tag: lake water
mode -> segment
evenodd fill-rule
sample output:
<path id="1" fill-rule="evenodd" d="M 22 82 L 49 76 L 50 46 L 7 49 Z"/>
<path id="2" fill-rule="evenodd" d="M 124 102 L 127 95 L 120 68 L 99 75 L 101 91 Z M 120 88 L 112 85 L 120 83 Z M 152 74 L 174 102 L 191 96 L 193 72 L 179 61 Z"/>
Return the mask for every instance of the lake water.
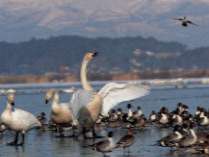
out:
<path id="1" fill-rule="evenodd" d="M 69 138 L 57 138 L 49 131 L 44 132 L 33 130 L 28 133 L 26 137 L 26 142 L 24 147 L 16 147 L 6 146 L 5 143 L 13 139 L 13 134 L 7 133 L 0 138 L 0 156 L 15 157 L 97 157 L 103 155 L 90 149 L 82 147 L 84 145 L 84 141 L 80 141 Z M 166 106 L 170 109 L 174 109 L 177 103 L 181 101 L 189 105 L 191 113 L 192 111 L 193 113 L 197 105 L 201 105 L 207 107 L 209 102 L 209 87 L 202 87 L 200 88 L 190 88 L 182 89 L 170 88 L 152 89 L 149 95 L 141 99 L 133 101 L 132 104 L 141 106 L 146 116 L 153 110 L 157 110 L 157 112 L 162 105 Z M 172 152 L 167 148 L 161 148 L 157 146 L 152 145 L 163 136 L 164 136 L 168 133 L 168 129 L 159 129 L 154 127 L 150 127 L 143 130 L 137 131 L 135 144 L 130 148 L 131 152 L 129 156 L 134 157 L 159 157 L 166 156 L 184 157 L 191 156 L 191 153 L 176 152 Z M 19 95 L 16 96 L 16 106 L 32 112 L 33 114 L 37 114 L 43 111 L 49 116 L 50 109 L 50 105 L 45 105 L 44 100 L 44 93 L 33 93 L 35 94 Z M 109 153 L 109 156 L 113 157 L 117 157 L 128 156 L 123 154 L 123 151 L 119 149 Z M 4 96 L 0 96 L 0 112 L 4 109 L 6 100 Z M 118 138 L 123 135 L 125 131 L 121 130 L 115 130 L 117 137 Z M 69 98 L 69 94 L 62 94 L 62 100 L 66 102 Z M 127 103 L 124 103 L 119 106 L 125 107 Z M 99 86 L 95 87 L 99 89 Z"/>

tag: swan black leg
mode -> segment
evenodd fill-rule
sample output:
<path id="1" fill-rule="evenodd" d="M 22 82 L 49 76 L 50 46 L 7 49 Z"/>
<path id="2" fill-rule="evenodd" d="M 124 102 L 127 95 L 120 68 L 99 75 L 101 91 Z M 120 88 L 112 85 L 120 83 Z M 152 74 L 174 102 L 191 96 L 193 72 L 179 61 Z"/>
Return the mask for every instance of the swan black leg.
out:
<path id="1" fill-rule="evenodd" d="M 21 143 L 17 144 L 21 146 L 24 145 L 25 141 L 25 133 L 22 133 L 22 139 Z"/>
<path id="2" fill-rule="evenodd" d="M 77 137 L 77 136 L 76 132 L 78 128 L 76 127 L 78 126 L 73 125 L 72 128 L 73 135 L 71 136 L 76 137 Z"/>
<path id="3" fill-rule="evenodd" d="M 94 126 L 92 130 L 93 136 L 94 139 L 98 137 L 97 136 Z"/>
<path id="4" fill-rule="evenodd" d="M 58 126 L 58 135 L 55 137 L 63 138 L 61 137 L 65 137 L 63 128 L 60 126 Z"/>
<path id="5" fill-rule="evenodd" d="M 19 132 L 16 132 L 15 135 L 14 141 L 8 143 L 6 144 L 12 146 L 17 145 L 18 141 Z"/>
<path id="6" fill-rule="evenodd" d="M 82 132 L 84 139 L 88 138 L 86 136 L 86 128 L 84 127 L 82 127 Z"/>

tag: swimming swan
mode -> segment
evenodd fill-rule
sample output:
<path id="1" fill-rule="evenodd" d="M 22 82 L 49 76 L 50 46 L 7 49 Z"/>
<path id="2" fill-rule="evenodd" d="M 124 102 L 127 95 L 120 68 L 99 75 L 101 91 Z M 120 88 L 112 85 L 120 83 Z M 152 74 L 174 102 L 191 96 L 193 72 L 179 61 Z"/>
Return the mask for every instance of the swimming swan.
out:
<path id="1" fill-rule="evenodd" d="M 99 92 L 95 92 L 90 84 L 87 79 L 87 67 L 89 63 L 93 58 L 97 56 L 97 52 L 87 52 L 84 57 L 83 61 L 82 62 L 80 74 L 81 80 L 81 82 L 83 89 L 77 90 L 72 96 L 70 103 L 72 106 L 73 112 L 76 116 L 80 125 L 84 127 L 92 128 L 100 113 L 101 114 L 107 116 L 107 114 L 111 108 L 112 108 L 121 102 L 126 101 L 132 100 L 146 95 L 149 93 L 149 88 L 146 86 L 141 85 L 137 83 L 107 83 Z"/>
<path id="2" fill-rule="evenodd" d="M 8 145 L 23 145 L 24 143 L 25 137 L 25 133 L 31 129 L 35 127 L 40 127 L 41 125 L 41 124 L 35 116 L 31 113 L 21 109 L 15 107 L 14 98 L 15 98 L 14 93 L 10 93 L 7 97 L 7 102 L 6 107 L 1 115 L 1 122 L 8 128 L 16 132 L 16 134 L 13 142 L 8 143 Z M 19 144 L 18 142 L 18 138 L 19 134 L 22 134 L 22 140 Z"/>

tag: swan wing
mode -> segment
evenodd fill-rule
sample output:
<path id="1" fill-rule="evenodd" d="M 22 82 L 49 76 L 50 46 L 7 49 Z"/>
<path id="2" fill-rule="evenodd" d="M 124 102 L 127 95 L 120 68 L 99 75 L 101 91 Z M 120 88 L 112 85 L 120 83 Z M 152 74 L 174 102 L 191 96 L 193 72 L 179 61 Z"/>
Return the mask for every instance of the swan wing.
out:
<path id="1" fill-rule="evenodd" d="M 142 85 L 138 83 L 107 83 L 99 92 L 99 93 L 103 98 L 103 104 L 102 111 L 102 115 L 107 115 L 110 110 L 118 104 L 125 101 L 129 101 L 149 94 L 150 89 L 148 86 Z"/>
<path id="2" fill-rule="evenodd" d="M 41 126 L 41 125 L 37 118 L 31 113 L 27 111 L 17 108 L 16 107 L 12 113 L 13 121 L 17 124 L 19 123 L 20 126 L 21 124 L 24 129 L 25 127 L 25 130 L 28 130 L 34 127 Z"/>
<path id="3" fill-rule="evenodd" d="M 62 109 L 65 110 L 69 110 L 73 115 L 71 116 L 74 116 L 72 106 L 70 102 L 66 103 L 61 103 L 59 104 Z"/>
<path id="4" fill-rule="evenodd" d="M 70 102 L 70 106 L 72 110 L 74 115 L 77 117 L 79 116 L 78 114 L 81 108 L 85 107 L 92 99 L 94 94 L 94 92 L 90 91 L 82 90 L 78 90 L 74 92 L 71 98 Z"/>

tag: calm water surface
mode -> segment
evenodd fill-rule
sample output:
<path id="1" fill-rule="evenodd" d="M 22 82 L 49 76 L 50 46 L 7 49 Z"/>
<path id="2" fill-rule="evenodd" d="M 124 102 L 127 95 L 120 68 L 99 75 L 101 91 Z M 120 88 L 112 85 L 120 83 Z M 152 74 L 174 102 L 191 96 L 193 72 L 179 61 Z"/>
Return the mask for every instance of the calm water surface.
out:
<path id="1" fill-rule="evenodd" d="M 20 147 L 16 148 L 14 147 L 6 146 L 5 143 L 13 139 L 13 134 L 7 133 L 2 137 L 0 139 L 0 156 L 15 157 L 95 157 L 102 156 L 101 154 L 90 149 L 81 147 L 86 143 L 69 138 L 56 138 L 52 133 L 48 131 L 44 132 L 33 130 L 28 133 L 26 139 L 26 143 L 24 147 Z M 153 110 L 159 110 L 160 107 L 164 105 L 170 109 L 174 109 L 177 102 L 183 102 L 189 105 L 191 113 L 195 111 L 196 106 L 201 104 L 202 106 L 209 107 L 209 88 L 203 88 L 181 89 L 153 89 L 149 95 L 139 100 L 132 101 L 132 104 L 141 106 L 146 116 Z M 131 148 L 131 154 L 128 156 L 135 157 L 160 157 L 164 156 L 185 157 L 196 156 L 188 153 L 178 152 L 172 152 L 167 148 L 162 148 L 152 145 L 159 139 L 164 136 L 168 133 L 168 129 L 158 129 L 154 127 L 150 127 L 143 130 L 137 131 L 135 144 Z M 44 94 L 32 94 L 28 95 L 18 95 L 16 98 L 16 106 L 22 108 L 36 114 L 45 111 L 49 117 L 50 105 L 44 105 Z M 116 150 L 109 154 L 112 157 L 120 157 L 125 156 L 121 150 Z M 6 100 L 3 95 L 0 99 L 0 112 L 4 109 Z M 115 137 L 116 139 L 123 135 L 126 132 L 122 130 L 115 130 L 117 136 Z M 62 94 L 62 100 L 66 102 L 69 98 L 69 94 Z M 119 105 L 125 108 L 126 103 L 122 104 Z"/>

